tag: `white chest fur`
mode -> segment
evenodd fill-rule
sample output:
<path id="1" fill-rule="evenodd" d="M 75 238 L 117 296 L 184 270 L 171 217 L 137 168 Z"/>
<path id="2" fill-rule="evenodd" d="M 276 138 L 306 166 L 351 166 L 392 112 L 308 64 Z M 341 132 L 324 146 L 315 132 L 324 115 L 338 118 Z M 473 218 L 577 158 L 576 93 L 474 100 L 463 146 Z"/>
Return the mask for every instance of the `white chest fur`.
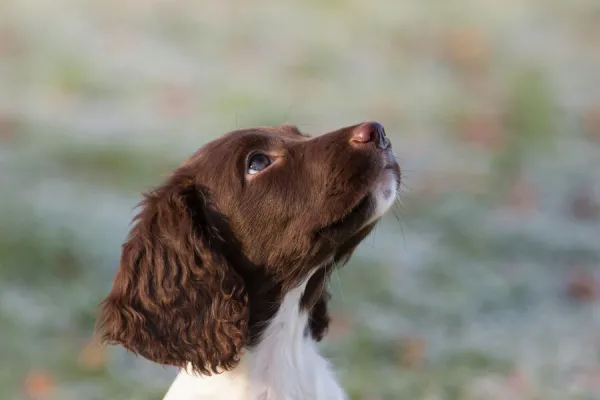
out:
<path id="1" fill-rule="evenodd" d="M 310 335 L 304 335 L 308 322 L 308 314 L 304 311 L 300 311 L 299 303 L 307 281 L 286 294 L 278 311 L 265 329 L 260 344 L 245 353 L 240 363 L 234 370 L 211 376 L 200 376 L 181 370 L 163 400 L 309 400 L 345 400 L 346 396 L 337 381 L 328 361 L 319 354 L 318 347 Z"/>

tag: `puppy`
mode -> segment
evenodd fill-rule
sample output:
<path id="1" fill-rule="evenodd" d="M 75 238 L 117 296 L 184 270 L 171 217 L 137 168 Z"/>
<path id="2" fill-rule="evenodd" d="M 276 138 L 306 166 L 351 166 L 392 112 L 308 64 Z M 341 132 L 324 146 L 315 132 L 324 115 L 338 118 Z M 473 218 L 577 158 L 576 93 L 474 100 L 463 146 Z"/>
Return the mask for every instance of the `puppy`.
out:
<path id="1" fill-rule="evenodd" d="M 317 344 L 323 337 L 329 324 L 327 282 L 333 268 L 342 266 L 395 200 L 401 174 L 385 131 L 380 123 L 368 122 L 346 127 L 311 139 L 292 126 L 250 128 L 231 132 L 205 145 L 175 170 L 161 186 L 146 194 L 125 243 L 112 289 L 102 304 L 98 327 L 104 341 L 121 346 L 156 363 L 180 367 L 180 372 L 165 396 L 167 400 L 339 400 L 347 399 L 327 360 L 320 355 Z"/>

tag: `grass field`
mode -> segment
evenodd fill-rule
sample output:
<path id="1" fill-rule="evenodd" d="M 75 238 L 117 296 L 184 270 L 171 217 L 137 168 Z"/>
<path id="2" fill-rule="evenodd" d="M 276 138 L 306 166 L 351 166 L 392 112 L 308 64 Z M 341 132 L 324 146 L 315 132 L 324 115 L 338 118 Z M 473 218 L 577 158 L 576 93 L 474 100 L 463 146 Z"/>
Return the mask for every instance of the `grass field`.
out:
<path id="1" fill-rule="evenodd" d="M 140 192 L 160 183 L 169 170 L 205 142 L 228 130 L 258 124 L 296 123 L 305 132 L 316 134 L 368 119 L 383 122 L 403 166 L 402 200 L 332 281 L 334 322 L 322 350 L 332 359 L 352 400 L 579 400 L 600 398 L 600 3 L 593 0 L 419 1 L 222 1 L 10 0 L 0 2 L 0 399 L 159 399 L 176 372 L 130 356 L 118 348 L 99 348 L 92 337 L 97 304 L 108 291 Z"/>

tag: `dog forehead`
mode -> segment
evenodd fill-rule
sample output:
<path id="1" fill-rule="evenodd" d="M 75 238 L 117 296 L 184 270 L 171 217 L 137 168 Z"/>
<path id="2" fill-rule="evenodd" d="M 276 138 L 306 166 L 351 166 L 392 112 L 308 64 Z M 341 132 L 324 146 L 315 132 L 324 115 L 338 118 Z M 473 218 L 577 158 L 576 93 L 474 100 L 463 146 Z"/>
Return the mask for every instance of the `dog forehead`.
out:
<path id="1" fill-rule="evenodd" d="M 212 140 L 201 147 L 190 157 L 182 164 L 189 164 L 195 160 L 204 159 L 217 159 L 220 161 L 226 160 L 237 153 L 250 151 L 260 148 L 267 149 L 274 146 L 281 147 L 309 140 L 310 137 L 301 133 L 295 126 L 288 125 L 284 125 L 279 127 L 257 127 L 246 129 L 232 131 Z"/>
<path id="2" fill-rule="evenodd" d="M 267 126 L 262 126 L 246 129 L 233 131 L 226 134 L 221 137 L 216 139 L 216 141 L 222 140 L 232 145 L 251 143 L 255 141 L 269 141 L 282 143 L 304 141 L 309 139 L 310 137 L 300 132 L 297 127 L 290 125 L 284 125 L 275 127 Z"/>

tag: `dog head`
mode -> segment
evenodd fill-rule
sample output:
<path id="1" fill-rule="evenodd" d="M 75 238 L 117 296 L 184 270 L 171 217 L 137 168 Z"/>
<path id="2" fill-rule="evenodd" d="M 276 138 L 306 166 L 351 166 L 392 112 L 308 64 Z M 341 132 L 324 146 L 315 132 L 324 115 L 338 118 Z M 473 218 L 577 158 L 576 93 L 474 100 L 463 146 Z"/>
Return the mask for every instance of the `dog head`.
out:
<path id="1" fill-rule="evenodd" d="M 195 370 L 205 374 L 231 369 L 236 365 L 243 349 L 259 339 L 262 328 L 275 311 L 283 295 L 304 280 L 311 278 L 301 303 L 311 314 L 311 330 L 315 339 L 320 339 L 328 321 L 324 308 L 323 287 L 332 266 L 345 264 L 356 247 L 393 203 L 400 183 L 400 170 L 382 126 L 371 122 L 343 128 L 311 139 L 291 126 L 250 128 L 231 132 L 205 145 L 176 169 L 161 186 L 146 194 L 134 224 L 122 249 L 121 261 L 110 293 L 103 303 L 98 323 L 104 339 L 161 364 L 183 366 L 190 363 Z"/>

